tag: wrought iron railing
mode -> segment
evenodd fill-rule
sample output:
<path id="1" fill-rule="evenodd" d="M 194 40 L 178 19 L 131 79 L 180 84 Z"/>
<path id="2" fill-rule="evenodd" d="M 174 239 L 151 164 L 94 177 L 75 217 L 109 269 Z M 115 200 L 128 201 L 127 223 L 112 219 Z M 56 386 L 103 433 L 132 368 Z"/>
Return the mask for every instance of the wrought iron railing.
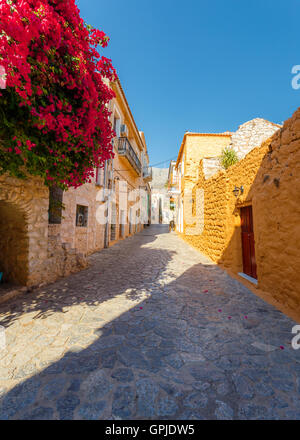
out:
<path id="1" fill-rule="evenodd" d="M 118 140 L 118 151 L 119 155 L 126 157 L 130 163 L 139 175 L 141 174 L 142 170 L 142 166 L 140 161 L 138 157 L 130 143 L 127 137 L 120 137 Z"/>

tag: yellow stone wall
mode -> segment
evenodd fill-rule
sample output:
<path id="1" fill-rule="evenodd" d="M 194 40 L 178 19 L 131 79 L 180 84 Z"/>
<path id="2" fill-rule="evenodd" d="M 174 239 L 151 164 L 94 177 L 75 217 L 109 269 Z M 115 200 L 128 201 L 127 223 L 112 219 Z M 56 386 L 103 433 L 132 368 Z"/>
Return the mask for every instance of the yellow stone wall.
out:
<path id="1" fill-rule="evenodd" d="M 291 118 L 286 121 L 282 129 L 277 132 L 260 146 L 252 150 L 246 157 L 226 171 L 221 171 L 205 181 L 200 162 L 198 183 L 193 189 L 204 188 L 204 230 L 202 234 L 197 236 L 184 236 L 187 241 L 232 272 L 236 274 L 243 271 L 240 217 L 240 208 L 249 205 L 253 206 L 253 214 L 258 283 L 258 288 L 270 294 L 275 301 L 293 311 L 300 310 L 300 230 L 299 226 L 300 210 L 299 198 L 300 190 L 300 109 L 298 109 Z M 244 186 L 244 194 L 237 199 L 232 192 L 235 186 Z"/>
<path id="2" fill-rule="evenodd" d="M 184 171 L 185 188 L 189 187 L 194 186 L 197 180 L 198 176 L 199 164 L 200 160 L 206 157 L 220 157 L 222 150 L 230 144 L 231 139 L 230 135 L 209 135 L 189 134 L 186 136 L 185 149 L 185 173 Z"/>
<path id="3" fill-rule="evenodd" d="M 231 138 L 231 134 L 211 134 L 185 133 L 176 165 L 177 169 L 180 164 L 183 170 L 183 176 L 178 178 L 181 180 L 179 185 L 181 192 L 178 202 L 179 206 L 182 199 L 183 203 L 183 233 L 191 224 L 191 220 L 189 210 L 186 204 L 185 195 L 192 191 L 199 177 L 199 161 L 205 157 L 219 157 L 222 150 L 230 144 Z M 177 220 L 177 229 L 180 229 L 180 227 Z"/>

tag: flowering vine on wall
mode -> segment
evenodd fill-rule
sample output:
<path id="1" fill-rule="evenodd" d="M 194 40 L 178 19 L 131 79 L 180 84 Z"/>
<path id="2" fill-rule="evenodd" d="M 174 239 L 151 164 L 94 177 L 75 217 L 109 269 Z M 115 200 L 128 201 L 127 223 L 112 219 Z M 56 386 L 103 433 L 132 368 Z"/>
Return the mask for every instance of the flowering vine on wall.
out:
<path id="1" fill-rule="evenodd" d="M 109 119 L 110 114 L 107 105 L 114 95 L 106 80 L 114 80 L 116 74 L 110 60 L 98 54 L 97 46 L 106 47 L 109 39 L 103 32 L 86 25 L 81 17 L 74 0 L 0 0 L 0 64 L 6 73 L 6 89 L 0 91 L 0 173 L 8 172 L 15 177 L 23 177 L 27 174 L 41 176 L 49 186 L 55 184 L 63 188 L 76 187 L 90 181 L 94 173 L 94 169 L 113 156 L 111 142 L 114 135 Z"/>

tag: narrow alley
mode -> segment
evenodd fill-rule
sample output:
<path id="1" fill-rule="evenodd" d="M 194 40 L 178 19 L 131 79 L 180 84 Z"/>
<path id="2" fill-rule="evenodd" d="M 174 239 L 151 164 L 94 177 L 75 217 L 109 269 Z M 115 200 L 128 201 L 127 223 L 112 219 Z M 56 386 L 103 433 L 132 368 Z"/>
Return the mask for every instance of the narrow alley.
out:
<path id="1" fill-rule="evenodd" d="M 24 294 L 0 306 L 0 323 L 6 330 L 6 349 L 0 351 L 0 419 L 242 419 L 300 419 L 300 352 L 291 348 L 293 321 L 263 301 L 190 246 L 165 226 L 152 226 L 139 233 L 91 256 L 89 268 L 31 293 Z"/>

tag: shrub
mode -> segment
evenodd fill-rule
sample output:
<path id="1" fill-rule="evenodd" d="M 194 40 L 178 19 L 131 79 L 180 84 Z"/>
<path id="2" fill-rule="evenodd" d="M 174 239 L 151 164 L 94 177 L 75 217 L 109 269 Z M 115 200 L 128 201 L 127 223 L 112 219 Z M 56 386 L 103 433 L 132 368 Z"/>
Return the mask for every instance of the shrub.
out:
<path id="1" fill-rule="evenodd" d="M 0 92 L 0 173 L 8 172 L 15 177 L 24 177 L 29 174 L 43 177 L 47 185 L 55 184 L 64 189 L 68 187 L 77 187 L 91 180 L 94 174 L 94 169 L 113 156 L 111 142 L 114 135 L 109 119 L 110 114 L 107 105 L 114 95 L 107 83 L 115 78 L 115 71 L 109 59 L 100 56 L 96 49 L 98 45 L 106 47 L 109 39 L 103 32 L 86 25 L 80 16 L 74 0 L 1 0 L 0 5 L 0 64 L 6 73 L 6 89 Z"/>
<path id="2" fill-rule="evenodd" d="M 233 165 L 239 161 L 236 151 L 229 147 L 225 147 L 227 148 L 224 148 L 221 154 L 220 161 L 221 164 L 224 169 L 228 169 L 229 167 Z"/>

